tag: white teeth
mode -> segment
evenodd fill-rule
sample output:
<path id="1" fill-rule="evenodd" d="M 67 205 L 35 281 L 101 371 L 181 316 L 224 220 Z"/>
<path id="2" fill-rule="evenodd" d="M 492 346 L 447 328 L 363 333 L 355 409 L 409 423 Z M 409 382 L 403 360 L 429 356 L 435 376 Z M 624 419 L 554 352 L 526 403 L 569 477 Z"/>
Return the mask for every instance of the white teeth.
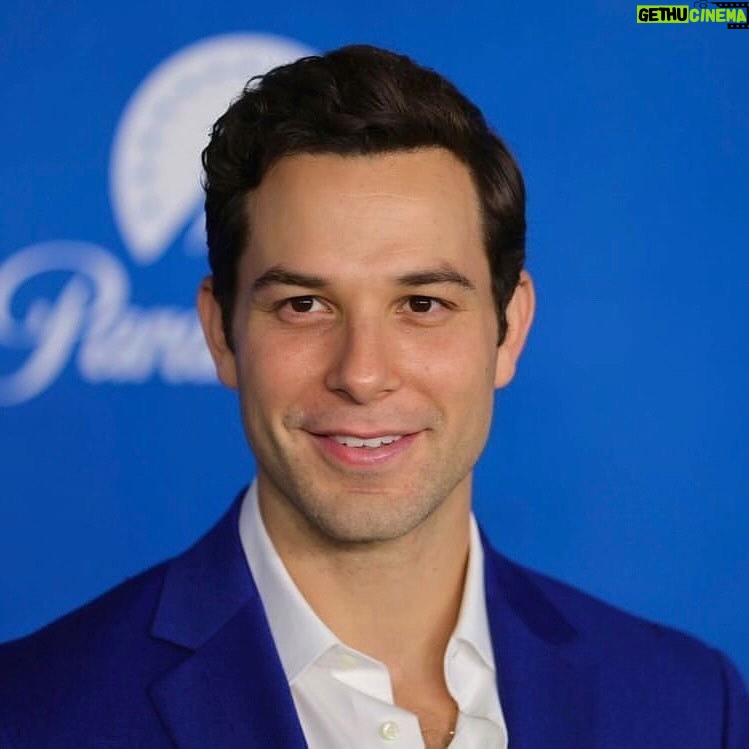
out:
<path id="1" fill-rule="evenodd" d="M 332 435 L 332 438 L 339 443 L 348 447 L 363 448 L 378 448 L 382 446 L 391 444 L 400 439 L 402 435 L 389 435 L 368 439 L 364 439 L 346 435 Z"/>

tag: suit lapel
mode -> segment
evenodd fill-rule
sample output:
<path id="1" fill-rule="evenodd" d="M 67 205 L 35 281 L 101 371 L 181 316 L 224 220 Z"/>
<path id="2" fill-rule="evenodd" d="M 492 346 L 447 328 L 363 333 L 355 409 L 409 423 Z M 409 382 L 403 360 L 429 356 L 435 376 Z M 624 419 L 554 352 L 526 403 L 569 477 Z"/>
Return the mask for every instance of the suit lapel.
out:
<path id="1" fill-rule="evenodd" d="M 553 745 L 556 749 L 587 749 L 595 746 L 594 707 L 595 693 L 593 669 L 575 654 L 578 634 L 540 589 L 523 570 L 494 552 L 484 538 L 487 609 L 497 670 L 498 689 L 511 749 L 545 749 Z"/>
<path id="2" fill-rule="evenodd" d="M 238 517 L 241 495 L 230 512 L 194 547 L 169 565 L 151 635 L 186 649 L 186 658 L 156 681 L 151 687 L 151 697 L 167 731 L 180 749 L 202 749 L 208 746 L 262 748 L 273 746 L 304 749 L 306 745 L 287 682 L 270 633 L 264 611 L 245 559 L 238 533 Z"/>
<path id="3" fill-rule="evenodd" d="M 197 545 L 169 564 L 151 635 L 185 649 L 185 658 L 152 685 L 151 696 L 166 730 L 180 749 L 202 749 L 207 746 L 262 748 L 281 745 L 286 749 L 306 749 L 306 744 L 283 670 L 274 645 L 262 605 L 247 565 L 238 535 L 238 516 L 242 493 L 228 514 Z M 592 668 L 575 656 L 577 633 L 524 571 L 494 552 L 484 537 L 486 602 L 498 676 L 498 689 L 512 749 L 591 749 L 594 745 L 594 692 Z"/>
<path id="4" fill-rule="evenodd" d="M 277 746 L 302 749 L 306 746 L 286 680 L 274 649 L 263 642 L 264 616 L 260 608 L 248 602 L 213 638 L 179 666 L 160 679 L 152 689 L 152 696 L 168 731 L 181 749 L 204 749 L 208 747 L 243 747 L 255 749 Z"/>

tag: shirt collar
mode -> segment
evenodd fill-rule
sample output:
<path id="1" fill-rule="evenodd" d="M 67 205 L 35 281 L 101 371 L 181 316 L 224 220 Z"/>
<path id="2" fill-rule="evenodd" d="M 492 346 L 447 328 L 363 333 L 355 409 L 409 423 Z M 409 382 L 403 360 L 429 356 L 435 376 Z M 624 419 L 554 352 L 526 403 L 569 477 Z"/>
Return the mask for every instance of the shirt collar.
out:
<path id="1" fill-rule="evenodd" d="M 246 492 L 239 516 L 240 539 L 253 577 L 259 592 L 286 677 L 291 684 L 307 667 L 333 648 L 342 644 L 311 608 L 291 578 L 268 535 L 260 511 L 255 480 Z M 470 515 L 469 555 L 462 601 L 456 626 L 448 646 L 448 654 L 463 644 L 469 645 L 493 673 L 495 667 L 484 594 L 483 550 L 475 517 Z"/>
<path id="2" fill-rule="evenodd" d="M 470 519 L 469 555 L 462 600 L 458 620 L 450 641 L 466 643 L 474 649 L 488 668 L 495 672 L 495 664 L 487 614 L 484 583 L 484 569 L 483 548 L 476 520 L 472 513 Z"/>
<path id="3" fill-rule="evenodd" d="M 336 637 L 315 613 L 292 580 L 267 533 L 260 511 L 257 495 L 257 483 L 255 480 L 246 492 L 240 512 L 239 521 L 240 538 L 251 572 L 262 601 L 271 631 L 287 680 L 291 683 L 309 666 L 339 642 Z"/>

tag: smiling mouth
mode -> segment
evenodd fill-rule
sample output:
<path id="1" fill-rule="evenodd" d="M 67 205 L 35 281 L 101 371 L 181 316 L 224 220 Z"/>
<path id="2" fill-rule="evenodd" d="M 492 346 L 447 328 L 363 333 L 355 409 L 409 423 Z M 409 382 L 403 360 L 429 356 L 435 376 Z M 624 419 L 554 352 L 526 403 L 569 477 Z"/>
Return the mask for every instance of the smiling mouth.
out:
<path id="1" fill-rule="evenodd" d="M 349 435 L 330 435 L 331 439 L 344 446 L 354 448 L 371 449 L 375 449 L 392 444 L 402 439 L 402 435 L 384 435 L 379 437 L 369 438 L 361 438 Z"/>
<path id="2" fill-rule="evenodd" d="M 392 461 L 401 460 L 409 451 L 421 433 L 420 431 L 412 433 L 387 433 L 360 435 L 348 433 L 330 432 L 321 433 L 307 432 L 326 459 L 337 465 L 359 470 L 379 469 L 391 464 Z"/>

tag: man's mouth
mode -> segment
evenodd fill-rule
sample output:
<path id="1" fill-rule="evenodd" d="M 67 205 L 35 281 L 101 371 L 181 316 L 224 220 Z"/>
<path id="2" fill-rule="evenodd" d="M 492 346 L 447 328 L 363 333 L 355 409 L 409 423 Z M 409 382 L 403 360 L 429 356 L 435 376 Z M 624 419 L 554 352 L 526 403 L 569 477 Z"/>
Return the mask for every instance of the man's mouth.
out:
<path id="1" fill-rule="evenodd" d="M 383 431 L 379 433 L 371 431 L 362 433 L 342 433 L 332 430 L 323 433 L 308 432 L 317 446 L 329 461 L 360 470 L 374 469 L 388 465 L 393 461 L 402 458 L 409 450 L 422 431 L 413 432 Z"/>
<path id="2" fill-rule="evenodd" d="M 402 438 L 402 435 L 386 435 L 370 438 L 362 438 L 350 435 L 330 435 L 330 438 L 347 447 L 375 449 L 392 444 Z"/>

